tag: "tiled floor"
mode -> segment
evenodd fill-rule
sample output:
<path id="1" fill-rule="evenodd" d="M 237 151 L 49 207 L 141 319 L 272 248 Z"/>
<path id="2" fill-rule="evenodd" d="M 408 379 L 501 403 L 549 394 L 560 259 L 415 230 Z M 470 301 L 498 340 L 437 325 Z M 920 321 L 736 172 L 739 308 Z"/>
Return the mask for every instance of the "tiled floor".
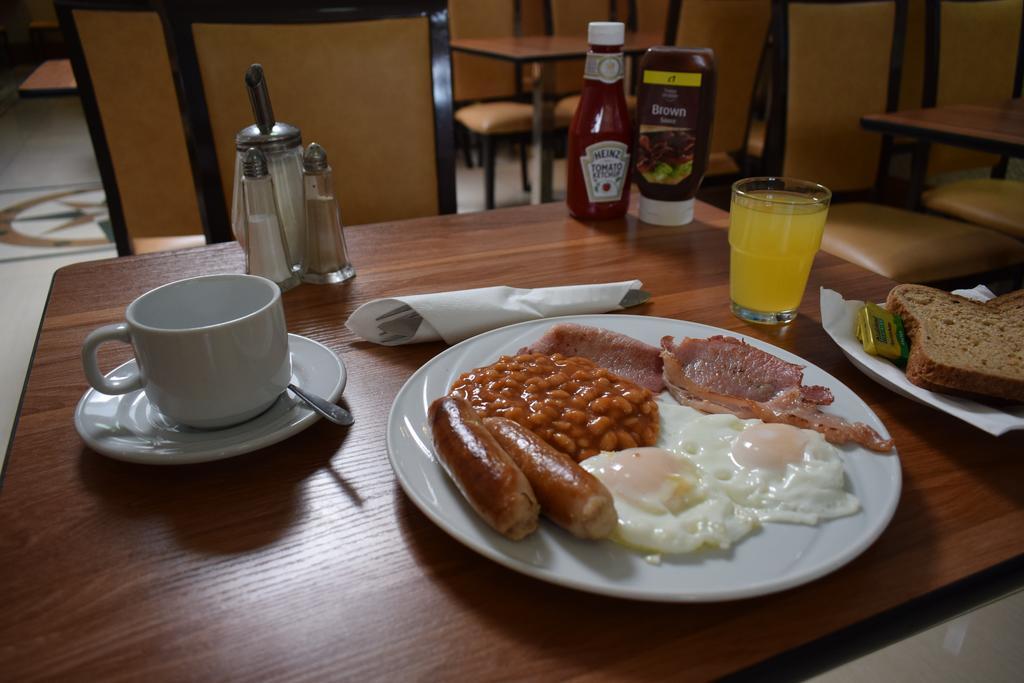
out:
<path id="1" fill-rule="evenodd" d="M 813 678 L 816 683 L 844 683 L 850 681 L 1019 681 L 1024 667 L 1024 592 L 1020 592 Z M 0 117 L 0 200 L 5 190 L 50 187 L 98 180 L 98 174 L 80 107 L 74 98 L 21 100 Z M 75 261 L 112 256 L 114 251 L 16 261 L 0 262 L 0 349 L 4 350 L 0 364 L 0 457 L 3 457 L 52 273 L 59 267 Z M 499 207 L 526 202 L 527 198 L 520 188 L 518 163 L 511 153 L 503 153 L 497 168 L 497 203 Z M 460 212 L 483 210 L 483 170 L 460 168 L 458 178 Z M 556 192 L 561 192 L 565 166 L 560 163 L 555 171 Z"/>

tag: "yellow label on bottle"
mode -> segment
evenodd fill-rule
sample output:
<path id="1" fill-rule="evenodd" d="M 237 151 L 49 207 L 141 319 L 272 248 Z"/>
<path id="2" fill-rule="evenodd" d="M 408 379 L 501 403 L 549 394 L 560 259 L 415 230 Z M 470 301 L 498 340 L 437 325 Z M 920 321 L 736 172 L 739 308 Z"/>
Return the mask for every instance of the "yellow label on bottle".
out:
<path id="1" fill-rule="evenodd" d="M 647 84 L 664 85 L 682 87 L 700 87 L 702 75 L 700 72 L 674 72 L 645 70 L 643 73 L 643 83 Z"/>

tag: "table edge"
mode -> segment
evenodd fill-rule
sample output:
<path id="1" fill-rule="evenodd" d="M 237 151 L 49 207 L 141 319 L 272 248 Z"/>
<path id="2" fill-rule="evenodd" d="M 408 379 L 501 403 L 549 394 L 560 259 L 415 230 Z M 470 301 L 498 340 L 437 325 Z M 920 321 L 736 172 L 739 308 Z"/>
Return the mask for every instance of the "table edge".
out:
<path id="1" fill-rule="evenodd" d="M 8 468 L 11 462 L 16 433 L 22 413 L 32 371 L 36 357 L 42 330 L 51 299 L 56 276 L 63 269 L 59 269 L 52 274 L 42 311 L 40 315 L 36 333 L 32 348 L 24 374 L 23 383 L 15 413 L 12 421 L 3 461 L 0 471 L 0 493 L 2 493 Z"/>
<path id="2" fill-rule="evenodd" d="M 912 124 L 895 122 L 884 118 L 888 114 L 877 114 L 860 117 L 861 127 L 868 131 L 888 135 L 901 135 L 916 138 L 923 142 L 932 142 L 952 145 L 958 147 L 1001 155 L 1017 157 L 1024 156 L 1024 145 L 1006 141 L 1000 142 Z"/>
<path id="3" fill-rule="evenodd" d="M 870 654 L 1020 590 L 1024 585 L 1024 553 L 863 620 L 723 677 L 721 681 L 807 680 L 853 660 Z"/>

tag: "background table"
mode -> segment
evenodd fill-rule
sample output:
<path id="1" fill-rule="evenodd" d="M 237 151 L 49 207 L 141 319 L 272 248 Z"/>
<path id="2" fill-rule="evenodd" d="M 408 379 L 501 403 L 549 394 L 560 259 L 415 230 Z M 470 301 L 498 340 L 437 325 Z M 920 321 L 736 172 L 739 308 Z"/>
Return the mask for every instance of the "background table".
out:
<path id="1" fill-rule="evenodd" d="M 946 144 L 1013 157 L 1024 157 L 1024 99 L 1014 99 L 985 105 L 950 105 L 914 110 L 875 114 L 862 117 L 861 124 L 867 130 L 888 134 L 908 136 L 919 140 Z"/>
<path id="2" fill-rule="evenodd" d="M 863 116 L 860 124 L 867 130 L 889 135 L 910 137 L 916 140 L 913 150 L 910 184 L 907 192 L 906 207 L 913 210 L 918 209 L 927 171 L 929 143 L 942 143 L 979 151 L 999 154 L 1005 157 L 1024 157 L 1024 99 L 1019 98 L 989 104 L 952 105 Z"/>
<path id="3" fill-rule="evenodd" d="M 533 123 L 532 138 L 534 177 L 536 181 L 531 186 L 531 201 L 535 204 L 550 202 L 552 198 L 552 166 L 553 154 L 550 146 L 544 145 L 544 134 L 553 128 L 553 104 L 547 101 L 545 96 L 553 87 L 554 70 L 549 65 L 556 61 L 585 57 L 589 48 L 586 37 L 566 36 L 508 36 L 502 37 L 463 39 L 452 39 L 450 45 L 452 50 L 521 64 L 538 63 L 540 68 L 539 77 L 533 80 Z M 623 50 L 625 56 L 642 55 L 649 47 L 663 43 L 663 38 L 655 34 L 627 33 Z M 581 71 L 580 78 L 582 88 L 583 75 Z"/>
<path id="4" fill-rule="evenodd" d="M 786 328 L 755 328 L 731 316 L 728 305 L 726 214 L 698 202 L 696 223 L 683 227 L 642 226 L 633 218 L 588 226 L 568 218 L 561 203 L 353 228 L 347 234 L 358 277 L 344 286 L 302 286 L 283 295 L 290 331 L 322 341 L 341 355 L 350 371 L 344 400 L 358 420 L 350 431 L 322 422 L 290 440 L 253 454 L 210 464 L 170 468 L 136 466 L 109 460 L 84 447 L 72 426 L 73 409 L 87 386 L 80 367 L 79 347 L 90 329 L 122 319 L 126 303 L 154 286 L 189 275 L 242 271 L 242 253 L 235 244 L 75 265 L 56 273 L 0 495 L 0 678 L 265 680 L 610 679 L 707 679 L 742 670 L 756 678 L 772 673 L 798 677 L 1019 586 L 1024 570 L 1024 433 L 997 439 L 885 389 L 857 371 L 826 336 L 818 321 L 817 288 L 825 284 L 852 298 L 881 299 L 893 283 L 826 254 L 818 255 L 800 317 Z M 690 320 L 751 334 L 801 355 L 849 385 L 876 411 L 896 440 L 905 472 L 901 501 L 889 529 L 864 554 L 828 577 L 780 594 L 721 604 L 665 605 L 618 600 L 556 587 L 512 572 L 459 545 L 420 513 L 402 492 L 388 464 L 384 439 L 386 415 L 401 384 L 444 345 L 382 347 L 354 338 L 342 324 L 354 307 L 378 296 L 500 284 L 531 287 L 617 280 L 640 277 L 654 298 L 629 312 Z M 128 359 L 129 349 L 105 345 L 103 367 Z"/>

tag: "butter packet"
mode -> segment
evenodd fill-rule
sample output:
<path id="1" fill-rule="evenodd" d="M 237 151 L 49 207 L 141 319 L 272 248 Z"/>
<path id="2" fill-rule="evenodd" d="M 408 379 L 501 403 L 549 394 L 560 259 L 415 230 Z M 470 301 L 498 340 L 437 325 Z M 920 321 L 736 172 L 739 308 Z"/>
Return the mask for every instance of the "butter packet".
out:
<path id="1" fill-rule="evenodd" d="M 861 342 L 865 351 L 870 354 L 887 358 L 900 367 L 905 366 L 909 353 L 909 345 L 901 318 L 875 304 L 868 302 L 857 313 L 855 335 Z"/>

